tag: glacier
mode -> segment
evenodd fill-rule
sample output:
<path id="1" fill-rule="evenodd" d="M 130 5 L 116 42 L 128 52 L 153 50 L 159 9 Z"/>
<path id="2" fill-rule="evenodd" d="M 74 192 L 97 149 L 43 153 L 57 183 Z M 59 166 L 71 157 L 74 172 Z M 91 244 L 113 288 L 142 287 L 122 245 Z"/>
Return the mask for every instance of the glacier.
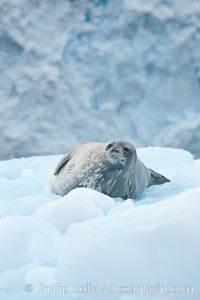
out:
<path id="1" fill-rule="evenodd" d="M 83 142 L 119 139 L 128 140 L 137 146 L 156 145 L 186 148 L 198 158 L 200 154 L 200 103 L 199 99 L 200 89 L 200 4 L 199 0 L 147 0 L 69 0 L 45 0 L 41 1 L 35 0 L 0 0 L 0 7 L 0 159 L 6 159 L 16 157 L 63 153 Z"/>
<path id="2" fill-rule="evenodd" d="M 154 147 L 145 147 L 137 150 L 140 159 L 149 167 L 155 169 L 170 178 L 171 182 L 146 189 L 137 201 L 133 199 L 123 200 L 119 198 L 114 199 L 96 191 L 84 188 L 76 188 L 64 197 L 52 194 L 49 189 L 49 179 L 61 155 L 40 156 L 0 161 L 0 295 L 1 300 L 36 299 L 44 300 L 77 299 L 126 300 L 131 299 L 146 300 L 152 298 L 170 300 L 177 299 L 198 300 L 200 293 L 200 275 L 199 271 L 200 259 L 199 253 L 200 243 L 200 160 L 193 158 L 192 154 L 181 149 Z M 145 286 L 157 286 L 157 290 L 153 289 L 135 291 L 129 287 Z M 175 292 L 175 286 L 189 287 L 191 289 Z M 168 289 L 173 286 L 173 292 Z M 167 286 L 167 291 L 163 288 Z"/>

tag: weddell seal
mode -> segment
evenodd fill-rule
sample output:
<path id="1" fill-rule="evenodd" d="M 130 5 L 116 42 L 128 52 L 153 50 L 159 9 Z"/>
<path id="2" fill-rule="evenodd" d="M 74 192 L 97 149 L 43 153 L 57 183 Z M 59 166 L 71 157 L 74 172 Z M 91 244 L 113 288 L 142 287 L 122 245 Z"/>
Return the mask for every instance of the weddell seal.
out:
<path id="1" fill-rule="evenodd" d="M 99 143 L 95 142 L 91 143 L 83 144 L 67 153 L 58 164 L 56 168 L 50 184 L 52 192 L 63 196 L 72 190 L 78 187 L 84 187 L 93 189 L 112 197 L 120 197 L 124 199 L 134 198 L 140 195 L 146 187 L 153 185 L 169 182 L 170 180 L 158 173 L 144 166 L 137 156 L 135 147 L 130 143 L 122 141 L 113 141 L 105 143 Z"/>

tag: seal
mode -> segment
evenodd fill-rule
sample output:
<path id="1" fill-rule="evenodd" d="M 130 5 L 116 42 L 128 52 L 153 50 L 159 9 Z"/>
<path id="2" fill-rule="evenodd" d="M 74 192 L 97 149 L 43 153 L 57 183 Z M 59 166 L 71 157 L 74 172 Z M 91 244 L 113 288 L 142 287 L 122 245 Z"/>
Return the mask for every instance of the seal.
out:
<path id="1" fill-rule="evenodd" d="M 97 142 L 83 144 L 67 153 L 58 164 L 51 180 L 50 186 L 53 193 L 63 196 L 72 190 L 78 187 L 84 187 L 93 189 L 112 197 L 120 197 L 125 199 L 138 197 L 148 186 L 169 182 L 170 180 L 158 173 L 144 166 L 137 156 L 136 148 L 130 143 L 123 141 L 112 141 L 105 143 L 95 143 Z"/>

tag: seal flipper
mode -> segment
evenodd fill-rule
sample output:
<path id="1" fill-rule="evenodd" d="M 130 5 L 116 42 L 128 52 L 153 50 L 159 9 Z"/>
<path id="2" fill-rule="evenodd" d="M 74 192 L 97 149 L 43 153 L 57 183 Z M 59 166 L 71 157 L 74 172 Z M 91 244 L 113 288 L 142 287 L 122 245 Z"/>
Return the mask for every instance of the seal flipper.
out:
<path id="1" fill-rule="evenodd" d="M 170 180 L 162 175 L 158 173 L 151 169 L 148 169 L 150 173 L 151 176 L 149 186 L 153 185 L 157 185 L 162 184 L 168 182 L 170 182 Z"/>
<path id="2" fill-rule="evenodd" d="M 72 152 L 68 152 L 61 160 L 58 164 L 54 172 L 54 175 L 58 175 L 62 168 L 69 162 L 72 157 Z"/>

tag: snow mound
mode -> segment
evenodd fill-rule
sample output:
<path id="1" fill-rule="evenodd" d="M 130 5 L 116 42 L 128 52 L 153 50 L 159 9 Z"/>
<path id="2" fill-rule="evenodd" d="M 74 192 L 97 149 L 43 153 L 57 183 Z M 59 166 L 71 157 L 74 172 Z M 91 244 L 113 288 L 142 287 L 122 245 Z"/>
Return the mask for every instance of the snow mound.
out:
<path id="1" fill-rule="evenodd" d="M 147 189 L 137 201 L 133 199 L 123 200 L 119 198 L 113 199 L 96 191 L 84 188 L 77 188 L 64 197 L 51 194 L 48 186 L 49 178 L 60 156 L 33 157 L 0 162 L 0 238 L 1 242 L 0 253 L 0 298 L 4 300 L 31 299 L 79 299 L 83 300 L 90 299 L 108 300 L 113 299 L 125 300 L 130 299 L 151 299 L 152 294 L 155 299 L 199 299 L 200 291 L 199 285 L 200 279 L 199 267 L 200 261 L 199 251 L 200 245 L 200 160 L 194 160 L 191 154 L 180 149 L 160 148 L 147 147 L 139 149 L 138 154 L 141 160 L 148 166 L 162 173 L 170 178 L 172 182 L 159 186 L 154 186 Z M 169 288 L 182 287 L 181 292 L 169 292 Z M 138 292 L 133 288 L 139 287 Z"/>

